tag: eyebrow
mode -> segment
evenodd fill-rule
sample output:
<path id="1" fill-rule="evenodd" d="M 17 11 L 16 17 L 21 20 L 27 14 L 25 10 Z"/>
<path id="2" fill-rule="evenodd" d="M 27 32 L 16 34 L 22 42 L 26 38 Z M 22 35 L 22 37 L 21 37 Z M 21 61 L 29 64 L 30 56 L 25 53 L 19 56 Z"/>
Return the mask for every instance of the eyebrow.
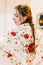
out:
<path id="1" fill-rule="evenodd" d="M 14 13 L 14 15 L 17 15 L 17 13 Z"/>

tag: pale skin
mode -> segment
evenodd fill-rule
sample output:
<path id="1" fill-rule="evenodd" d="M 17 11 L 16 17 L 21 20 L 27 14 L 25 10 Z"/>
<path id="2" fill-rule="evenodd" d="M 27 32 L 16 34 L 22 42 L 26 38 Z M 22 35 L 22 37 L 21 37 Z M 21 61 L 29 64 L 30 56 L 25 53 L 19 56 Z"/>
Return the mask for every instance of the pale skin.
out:
<path id="1" fill-rule="evenodd" d="M 12 14 L 14 14 L 13 19 L 14 23 L 16 23 L 16 25 L 19 25 L 24 22 L 27 18 L 27 16 L 24 16 L 23 18 L 22 14 L 19 13 L 18 10 L 14 9 L 14 13 Z"/>

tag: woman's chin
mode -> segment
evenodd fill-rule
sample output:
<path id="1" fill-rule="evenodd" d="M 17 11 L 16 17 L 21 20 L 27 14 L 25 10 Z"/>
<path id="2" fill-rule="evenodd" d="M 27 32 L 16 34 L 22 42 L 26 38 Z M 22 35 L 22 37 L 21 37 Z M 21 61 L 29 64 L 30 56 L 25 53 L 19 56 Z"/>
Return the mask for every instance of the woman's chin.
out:
<path id="1" fill-rule="evenodd" d="M 14 23 L 18 26 L 22 23 L 18 23 L 15 21 Z"/>

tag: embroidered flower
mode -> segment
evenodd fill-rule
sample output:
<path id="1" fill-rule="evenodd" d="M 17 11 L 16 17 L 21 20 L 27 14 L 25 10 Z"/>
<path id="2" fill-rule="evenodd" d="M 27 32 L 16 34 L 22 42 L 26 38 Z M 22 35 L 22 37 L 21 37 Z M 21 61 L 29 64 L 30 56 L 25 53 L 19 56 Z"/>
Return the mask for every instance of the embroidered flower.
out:
<path id="1" fill-rule="evenodd" d="M 16 32 L 11 32 L 12 37 L 13 36 L 16 36 Z"/>
<path id="2" fill-rule="evenodd" d="M 8 53 L 7 57 L 11 57 L 14 56 L 10 53 Z"/>
<path id="3" fill-rule="evenodd" d="M 23 25 L 26 26 L 28 24 L 24 23 Z"/>
<path id="4" fill-rule="evenodd" d="M 32 36 L 29 37 L 32 38 Z"/>
<path id="5" fill-rule="evenodd" d="M 43 59 L 43 56 L 40 57 Z"/>
<path id="6" fill-rule="evenodd" d="M 28 59 L 27 61 L 28 65 L 30 63 L 32 63 L 32 59 Z"/>
<path id="7" fill-rule="evenodd" d="M 15 64 L 18 65 L 18 63 Z"/>
<path id="8" fill-rule="evenodd" d="M 35 40 L 38 40 L 38 38 L 35 38 Z"/>
<path id="9" fill-rule="evenodd" d="M 34 46 L 35 44 L 34 43 L 30 43 L 28 46 L 28 50 L 29 52 L 33 52 L 35 50 Z"/>
<path id="10" fill-rule="evenodd" d="M 24 38 L 26 39 L 30 37 L 29 36 L 28 34 L 24 34 Z"/>
<path id="11" fill-rule="evenodd" d="M 24 34 L 24 32 L 21 33 Z"/>
<path id="12" fill-rule="evenodd" d="M 18 42 L 15 42 L 16 45 Z"/>

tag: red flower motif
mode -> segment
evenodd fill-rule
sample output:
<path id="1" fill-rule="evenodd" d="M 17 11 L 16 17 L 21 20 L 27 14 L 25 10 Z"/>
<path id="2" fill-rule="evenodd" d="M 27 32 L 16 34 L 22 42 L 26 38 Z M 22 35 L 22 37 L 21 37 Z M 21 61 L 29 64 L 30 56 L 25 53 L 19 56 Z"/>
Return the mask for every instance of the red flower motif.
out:
<path id="1" fill-rule="evenodd" d="M 26 26 L 26 24 L 23 25 Z"/>
<path id="2" fill-rule="evenodd" d="M 16 32 L 12 32 L 10 33 L 14 36 L 16 36 Z"/>
<path id="3" fill-rule="evenodd" d="M 11 57 L 14 56 L 10 53 L 8 53 L 7 57 Z"/>
<path id="4" fill-rule="evenodd" d="M 25 39 L 29 38 L 29 36 L 30 35 L 26 34 L 24 36 Z"/>
<path id="5" fill-rule="evenodd" d="M 33 52 L 35 50 L 34 47 L 34 43 L 30 43 L 28 47 L 28 51 L 31 52 Z"/>
<path id="6" fill-rule="evenodd" d="M 29 37 L 32 38 L 32 36 Z"/>
<path id="7" fill-rule="evenodd" d="M 24 32 L 23 33 L 24 35 Z"/>
<path id="8" fill-rule="evenodd" d="M 16 45 L 18 42 L 15 42 Z"/>
<path id="9" fill-rule="evenodd" d="M 43 59 L 43 55 L 41 58 Z"/>

